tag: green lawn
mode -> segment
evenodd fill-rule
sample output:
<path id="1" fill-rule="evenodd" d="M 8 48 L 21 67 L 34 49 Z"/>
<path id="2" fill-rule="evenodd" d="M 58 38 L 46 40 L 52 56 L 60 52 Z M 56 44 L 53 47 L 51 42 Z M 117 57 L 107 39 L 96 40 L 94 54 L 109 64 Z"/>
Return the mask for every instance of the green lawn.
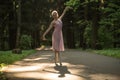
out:
<path id="1" fill-rule="evenodd" d="M 31 54 L 35 53 L 37 51 L 33 50 L 24 50 L 23 49 L 22 54 L 15 54 L 11 52 L 13 51 L 0 51 L 0 65 L 2 63 L 6 64 L 10 64 L 14 62 L 22 59 Z"/>
<path id="2" fill-rule="evenodd" d="M 13 51 L 0 51 L 0 80 L 9 80 L 7 78 L 2 71 L 2 68 L 7 65 L 10 64 L 11 64 L 16 61 L 20 60 L 31 54 L 33 54 L 37 51 L 33 50 L 24 50 L 23 49 L 22 54 L 15 54 L 11 52 Z"/>
<path id="3" fill-rule="evenodd" d="M 120 49 L 104 49 L 102 50 L 93 50 L 93 52 L 99 54 L 112 57 L 117 58 L 119 58 L 120 60 Z"/>

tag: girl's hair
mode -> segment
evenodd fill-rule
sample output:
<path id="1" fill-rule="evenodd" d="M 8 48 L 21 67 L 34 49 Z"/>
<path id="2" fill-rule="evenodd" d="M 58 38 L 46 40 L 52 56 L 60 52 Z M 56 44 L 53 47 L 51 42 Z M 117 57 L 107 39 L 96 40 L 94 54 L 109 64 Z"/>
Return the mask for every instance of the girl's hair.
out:
<path id="1" fill-rule="evenodd" d="M 55 10 L 53 11 L 52 11 L 51 15 L 53 16 L 54 13 L 57 13 L 58 16 L 58 12 Z"/>

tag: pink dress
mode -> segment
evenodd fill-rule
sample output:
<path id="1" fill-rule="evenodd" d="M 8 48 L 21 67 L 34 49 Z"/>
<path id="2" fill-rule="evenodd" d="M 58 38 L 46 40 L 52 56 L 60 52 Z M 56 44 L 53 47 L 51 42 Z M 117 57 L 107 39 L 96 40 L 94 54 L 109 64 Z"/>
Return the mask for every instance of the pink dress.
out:
<path id="1" fill-rule="evenodd" d="M 62 21 L 59 19 L 55 21 L 54 24 L 54 31 L 52 35 L 52 46 L 53 50 L 58 51 L 64 51 L 64 45 L 62 31 Z"/>

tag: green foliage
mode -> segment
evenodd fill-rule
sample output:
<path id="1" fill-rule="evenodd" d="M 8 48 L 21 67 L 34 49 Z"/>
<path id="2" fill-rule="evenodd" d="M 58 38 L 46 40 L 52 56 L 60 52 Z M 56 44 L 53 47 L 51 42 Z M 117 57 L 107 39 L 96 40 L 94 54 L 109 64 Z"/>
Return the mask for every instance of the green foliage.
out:
<path id="1" fill-rule="evenodd" d="M 44 42 L 38 38 L 43 34 L 43 33 L 48 26 L 52 18 L 50 18 L 50 14 L 53 9 L 57 9 L 60 14 L 65 6 L 70 6 L 74 9 L 69 11 L 64 15 L 66 16 L 70 14 L 71 14 L 72 17 L 70 21 L 70 17 L 65 17 L 63 20 L 65 25 L 68 24 L 70 24 L 72 20 L 72 23 L 71 28 L 75 30 L 74 35 L 75 41 L 74 43 L 78 45 L 77 46 L 81 45 L 78 43 L 83 43 L 79 41 L 83 41 L 85 42 L 87 46 L 94 43 L 91 43 L 91 41 L 98 41 L 99 44 L 102 45 L 103 48 L 106 48 L 113 47 L 114 43 L 115 42 L 119 42 L 120 40 L 120 27 L 119 29 L 120 21 L 120 0 L 104 0 L 104 4 L 102 6 L 105 8 L 100 8 L 101 6 L 100 0 L 21 0 L 21 34 L 30 34 L 35 39 L 31 39 L 31 37 L 27 35 L 22 35 L 20 42 L 20 47 L 23 49 L 31 49 L 31 40 L 33 44 L 32 48 L 33 47 L 37 47 L 42 44 L 42 43 L 47 45 L 51 43 L 51 35 L 48 34 L 48 39 L 50 39 L 49 41 L 45 42 Z M 16 46 L 14 45 L 11 44 L 16 42 L 16 35 L 17 17 L 16 10 L 19 6 L 17 2 L 19 1 L 15 0 L 8 0 L 10 1 L 3 0 L 0 4 L 3 7 L 0 7 L 0 17 L 1 15 L 0 24 L 0 49 L 5 50 L 12 49 Z M 95 26 L 98 28 L 98 34 L 96 34 L 97 38 L 97 40 L 92 40 L 91 36 L 93 35 L 92 31 L 94 26 L 94 23 L 98 23 L 99 21 L 99 24 Z M 64 33 L 67 34 L 68 32 L 68 28 L 66 27 L 64 27 Z M 67 46 L 66 42 L 67 43 L 70 43 L 70 41 L 65 40 L 65 46 Z M 95 12 L 96 14 L 96 15 L 94 14 Z M 83 40 L 81 39 L 82 37 L 83 39 Z M 96 19 L 95 21 L 93 20 Z M 85 22 L 87 21 L 88 23 Z"/>
<path id="2" fill-rule="evenodd" d="M 33 50 L 26 50 L 22 51 L 22 54 L 13 54 L 12 51 L 0 51 L 0 80 L 8 80 L 8 79 L 2 71 L 2 67 L 3 69 L 6 65 L 11 64 L 16 61 L 20 60 L 31 54 L 35 53 L 37 51 Z"/>
<path id="3" fill-rule="evenodd" d="M 0 63 L 0 80 L 7 80 L 7 79 L 3 73 L 2 70 L 4 66 L 7 66 L 3 63 Z"/>
<path id="4" fill-rule="evenodd" d="M 120 58 L 120 49 L 119 48 L 117 49 L 110 49 L 98 50 L 94 50 L 95 53 L 107 56 L 115 57 L 116 58 Z"/>
<path id="5" fill-rule="evenodd" d="M 102 12 L 104 13 L 105 17 L 103 17 L 102 21 L 101 19 L 101 24 L 104 24 L 105 26 L 106 22 L 107 22 L 111 23 L 111 26 L 116 24 L 116 22 L 119 22 L 120 22 L 119 20 L 120 18 L 120 8 L 119 4 L 114 3 L 112 2 L 113 3 L 110 2 L 106 5 L 108 6 L 104 8 Z M 120 3 L 119 0 L 118 3 Z M 118 23 L 119 25 L 120 23 Z"/>
<path id="6" fill-rule="evenodd" d="M 110 32 L 110 30 L 105 27 L 101 26 L 98 32 L 99 36 L 99 43 L 100 43 L 102 47 L 107 48 L 109 48 L 113 46 L 112 43 L 114 41 L 114 37 L 112 36 L 113 34 L 114 33 Z"/>
<path id="7" fill-rule="evenodd" d="M 0 62 L 1 66 L 4 64 L 10 64 L 14 62 L 22 59 L 27 56 L 36 52 L 35 50 L 24 50 L 23 49 L 22 54 L 13 54 L 12 51 L 0 51 Z"/>
<path id="8" fill-rule="evenodd" d="M 20 47 L 23 49 L 31 49 L 31 44 L 32 40 L 31 36 L 26 35 L 22 35 L 20 41 Z"/>
<path id="9" fill-rule="evenodd" d="M 69 6 L 74 6 L 72 7 L 79 5 L 80 0 L 69 0 L 69 1 L 65 3 L 65 4 Z"/>
<path id="10" fill-rule="evenodd" d="M 74 8 L 74 11 L 76 11 L 79 6 L 80 2 L 80 0 L 70 0 L 66 2 L 65 5 L 70 6 Z"/>
<path id="11" fill-rule="evenodd" d="M 119 1 L 117 2 L 108 2 L 106 7 L 102 10 L 103 15 L 100 21 L 100 23 L 99 21 L 101 28 L 100 26 L 98 33 L 99 31 L 99 35 L 98 35 L 100 39 L 99 40 L 102 45 L 102 46 L 106 47 L 110 47 L 109 48 L 113 46 L 113 42 L 119 42 L 119 40 L 120 40 L 118 35 L 120 34 L 120 27 L 119 29 L 120 21 L 120 7 L 118 3 L 120 3 Z"/>
<path id="12" fill-rule="evenodd" d="M 0 65 L 0 72 L 2 69 L 5 65 L 6 64 L 2 63 Z"/>
<path id="13" fill-rule="evenodd" d="M 4 73 L 0 72 L 0 80 L 9 80 L 5 75 Z"/>
<path id="14" fill-rule="evenodd" d="M 84 37 L 86 41 L 87 46 L 89 49 L 91 44 L 92 40 L 91 42 L 92 38 L 91 40 L 92 27 L 91 29 L 92 25 L 92 23 L 90 22 L 88 22 L 85 29 L 84 36 Z"/>

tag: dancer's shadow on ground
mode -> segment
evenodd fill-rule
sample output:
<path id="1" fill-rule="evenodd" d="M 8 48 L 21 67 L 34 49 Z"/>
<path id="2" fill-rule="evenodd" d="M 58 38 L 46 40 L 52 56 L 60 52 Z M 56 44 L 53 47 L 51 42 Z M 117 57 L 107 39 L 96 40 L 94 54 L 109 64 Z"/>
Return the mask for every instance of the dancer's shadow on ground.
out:
<path id="1" fill-rule="evenodd" d="M 59 71 L 59 74 L 61 74 L 57 77 L 65 77 L 65 74 L 71 74 L 70 70 L 69 72 L 67 66 L 60 66 L 58 65 L 53 68 L 58 71 Z"/>
<path id="2" fill-rule="evenodd" d="M 82 77 L 86 79 L 86 80 L 90 80 L 92 79 L 88 76 L 86 76 L 78 74 L 74 74 L 69 71 L 67 66 L 62 66 L 57 65 L 55 66 L 54 67 L 54 68 L 56 71 L 51 70 L 53 71 L 49 70 L 43 69 L 43 71 L 52 73 L 59 74 L 58 77 L 65 77 L 65 74 L 68 74 Z M 57 71 L 59 72 L 56 72 Z"/>
<path id="3" fill-rule="evenodd" d="M 70 70 L 69 72 L 67 66 L 61 66 L 57 65 L 55 66 L 54 67 L 54 68 L 56 71 L 52 71 L 44 69 L 42 70 L 46 72 L 47 72 L 61 74 L 57 77 L 65 77 L 65 74 L 71 74 Z M 56 72 L 57 70 L 59 72 Z"/>

